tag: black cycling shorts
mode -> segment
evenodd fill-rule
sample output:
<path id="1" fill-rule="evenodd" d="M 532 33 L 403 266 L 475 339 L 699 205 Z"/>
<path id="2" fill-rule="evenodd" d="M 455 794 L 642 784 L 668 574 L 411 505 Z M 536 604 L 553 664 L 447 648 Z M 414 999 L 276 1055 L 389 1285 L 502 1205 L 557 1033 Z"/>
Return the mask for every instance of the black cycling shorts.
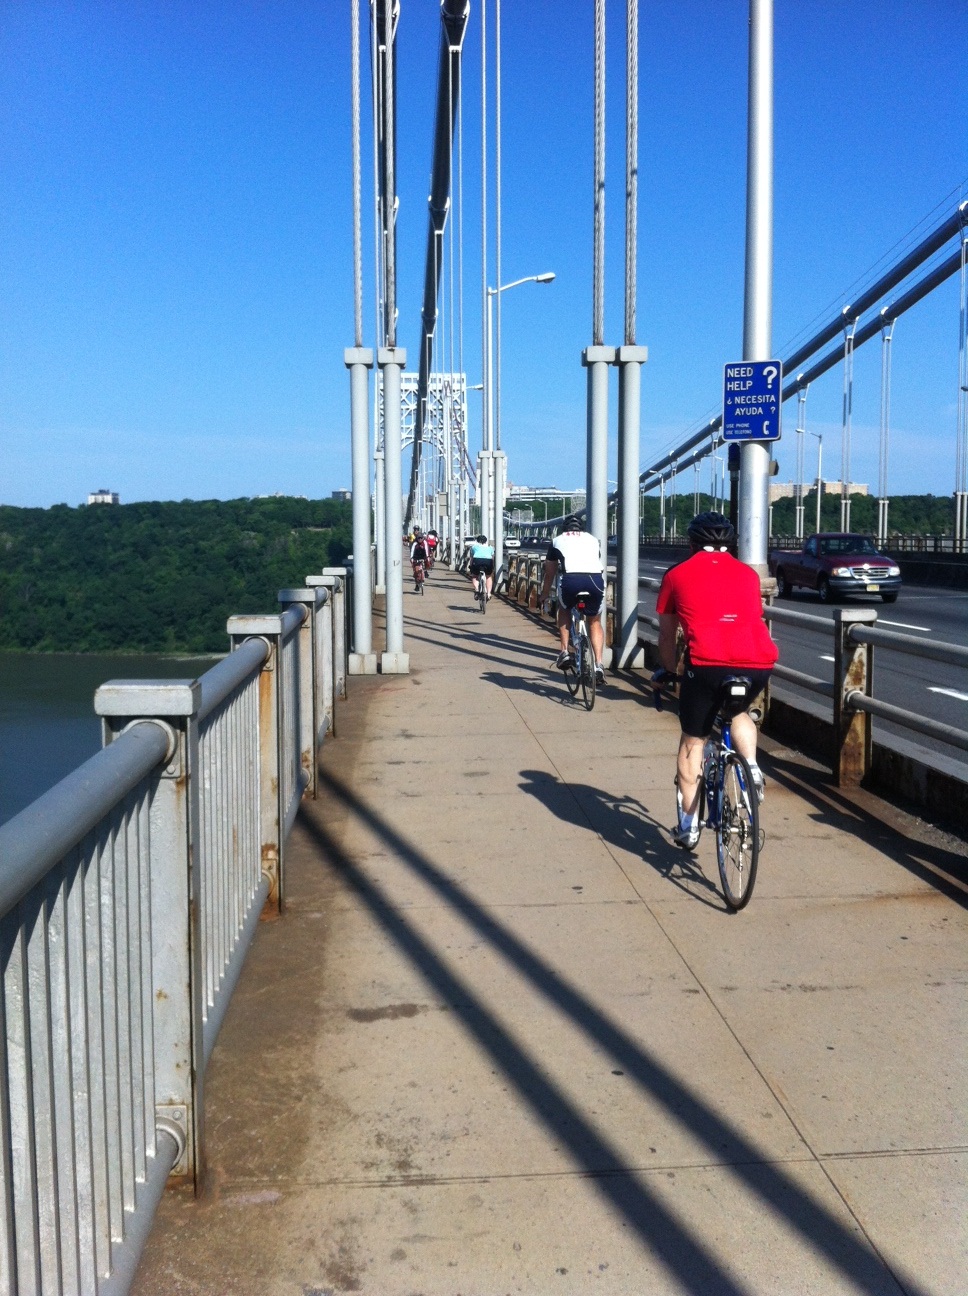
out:
<path id="1" fill-rule="evenodd" d="M 752 684 L 750 700 L 764 689 L 771 674 L 770 670 L 755 670 L 733 666 L 695 666 L 687 665 L 680 682 L 679 693 L 679 715 L 681 731 L 687 736 L 705 739 L 711 733 L 722 697 L 722 685 L 726 678 L 739 676 L 750 679 Z"/>
<path id="2" fill-rule="evenodd" d="M 587 612 L 593 616 L 600 611 L 605 593 L 604 577 L 599 573 L 581 574 L 562 574 L 559 584 L 559 598 L 562 606 L 567 609 L 573 608 L 583 595 Z"/>
<path id="3" fill-rule="evenodd" d="M 475 575 L 480 574 L 492 575 L 494 570 L 494 559 L 473 559 L 470 564 L 470 572 Z"/>

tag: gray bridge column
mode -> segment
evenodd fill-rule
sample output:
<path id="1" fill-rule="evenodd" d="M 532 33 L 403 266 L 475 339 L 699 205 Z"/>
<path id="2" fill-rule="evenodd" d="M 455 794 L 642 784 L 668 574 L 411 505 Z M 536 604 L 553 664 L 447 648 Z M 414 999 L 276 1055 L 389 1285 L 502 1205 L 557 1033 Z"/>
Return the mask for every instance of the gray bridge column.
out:
<path id="1" fill-rule="evenodd" d="M 616 348 L 594 345 L 585 349 L 582 354 L 582 363 L 588 370 L 587 386 L 586 529 L 598 538 L 603 556 L 607 555 L 608 469 L 608 416 L 609 366 L 615 363 Z"/>
<path id="2" fill-rule="evenodd" d="M 406 364 L 406 349 L 393 347 L 378 350 L 378 363 L 383 373 L 384 418 L 385 524 L 386 561 L 386 649 L 381 658 L 382 673 L 409 674 L 409 657 L 404 651 L 402 595 L 403 529 L 401 427 L 401 373 Z"/>
<path id="3" fill-rule="evenodd" d="M 373 349 L 356 347 L 344 350 L 344 362 L 350 371 L 351 394 L 352 496 L 352 527 L 354 560 L 353 649 L 349 662 L 350 674 L 370 674 L 376 672 L 376 660 L 372 645 L 372 586 L 369 577 L 369 558 L 371 551 L 371 520 L 368 369 L 374 364 Z"/>
<path id="4" fill-rule="evenodd" d="M 621 667 L 633 666 L 641 654 L 638 648 L 639 570 L 639 489 L 641 367 L 648 360 L 648 350 L 645 346 L 625 345 L 617 349 L 619 373 L 618 550 L 618 566 L 616 586 L 617 609 L 613 663 Z"/>

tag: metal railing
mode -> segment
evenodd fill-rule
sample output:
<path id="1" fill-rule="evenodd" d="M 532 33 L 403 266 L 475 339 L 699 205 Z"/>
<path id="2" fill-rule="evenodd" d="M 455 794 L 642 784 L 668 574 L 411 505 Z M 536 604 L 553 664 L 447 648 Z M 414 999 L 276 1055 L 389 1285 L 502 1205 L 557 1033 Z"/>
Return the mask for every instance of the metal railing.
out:
<path id="1" fill-rule="evenodd" d="M 231 654 L 196 681 L 108 681 L 95 695 L 106 743 L 101 751 L 0 829 L 0 1157 L 0 1290 L 23 1295 L 113 1296 L 128 1289 L 168 1176 L 197 1182 L 205 1163 L 203 1076 L 252 936 L 265 907 L 283 909 L 285 842 L 302 795 L 315 793 L 316 746 L 333 726 L 335 698 L 345 686 L 345 573 L 333 569 L 320 585 L 283 593 L 281 614 L 229 619 Z"/>
<path id="2" fill-rule="evenodd" d="M 834 774 L 842 785 L 860 782 L 870 771 L 872 737 L 869 717 L 876 716 L 961 750 L 968 750 L 968 732 L 872 697 L 873 649 L 877 645 L 914 656 L 958 666 L 968 666 L 968 649 L 960 645 L 906 635 L 876 627 L 877 613 L 873 608 L 834 608 L 833 620 L 771 605 L 764 610 L 767 622 L 801 627 L 833 639 L 833 680 L 818 678 L 777 662 L 772 676 L 831 700 L 835 735 Z M 658 633 L 658 616 L 640 610 L 639 623 Z M 661 581 L 655 578 L 640 578 L 640 590 L 658 591 Z M 644 641 L 654 649 L 656 640 L 647 635 Z"/>

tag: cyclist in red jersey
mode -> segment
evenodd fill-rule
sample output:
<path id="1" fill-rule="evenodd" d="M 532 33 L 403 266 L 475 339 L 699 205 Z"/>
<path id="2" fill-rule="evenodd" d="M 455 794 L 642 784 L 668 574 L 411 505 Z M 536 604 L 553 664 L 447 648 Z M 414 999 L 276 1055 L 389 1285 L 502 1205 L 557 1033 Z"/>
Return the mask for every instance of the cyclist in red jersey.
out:
<path id="1" fill-rule="evenodd" d="M 717 713 L 722 682 L 730 675 L 742 674 L 752 680 L 754 695 L 764 689 L 779 652 L 765 624 L 759 578 L 753 570 L 728 552 L 736 537 L 733 527 L 721 513 L 709 512 L 698 515 L 687 529 L 694 553 L 664 575 L 657 600 L 660 662 L 667 671 L 676 672 L 677 631 L 681 627 L 685 642 L 679 701 L 681 735 L 677 759 L 679 822 L 672 835 L 677 844 L 690 851 L 699 842 L 698 807 L 703 750 Z M 747 711 L 731 720 L 732 743 L 749 764 L 760 801 L 763 795 L 763 778 L 756 762 L 757 728 Z"/>

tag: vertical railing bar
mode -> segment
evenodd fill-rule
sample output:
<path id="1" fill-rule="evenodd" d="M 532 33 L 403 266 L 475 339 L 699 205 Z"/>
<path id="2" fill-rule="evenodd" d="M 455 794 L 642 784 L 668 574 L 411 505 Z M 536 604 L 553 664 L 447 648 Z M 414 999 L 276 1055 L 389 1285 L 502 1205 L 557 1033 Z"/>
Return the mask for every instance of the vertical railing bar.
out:
<path id="1" fill-rule="evenodd" d="M 31 1064 L 28 1086 L 28 1100 L 32 1113 L 34 1144 L 36 1156 L 36 1206 L 39 1228 L 40 1286 L 43 1293 L 60 1291 L 60 1272 L 55 1133 L 55 1105 L 53 1089 L 53 1067 L 50 1019 L 47 888 L 40 886 L 25 904 L 25 931 L 27 962 L 26 988 L 30 1036 Z"/>
<path id="2" fill-rule="evenodd" d="M 41 1243 L 38 1203 L 38 1172 L 31 1086 L 34 1072 L 31 1043 L 30 1000 L 28 989 L 27 925 L 29 901 L 23 901 L 4 921 L 4 946 L 10 945 L 10 953 L 4 978 L 4 994 L 7 1029 L 6 1036 L 11 1081 L 10 1108 L 12 1146 L 22 1150 L 22 1155 L 12 1157 L 12 1179 L 16 1237 L 17 1290 L 25 1296 L 37 1296 L 41 1291 Z"/>
<path id="3" fill-rule="evenodd" d="M 71 851 L 62 862 L 48 873 L 46 883 L 48 899 L 48 962 L 50 1029 L 54 1100 L 54 1144 L 57 1191 L 61 1289 L 66 1292 L 80 1291 L 80 1279 L 78 1270 L 79 1230 L 76 1187 L 77 1177 L 73 1085 L 73 1028 L 68 964 L 67 899 L 71 876 L 77 869 L 77 851 Z"/>
<path id="4" fill-rule="evenodd" d="M 0 1221 L 0 1281 L 6 1291 L 27 1291 L 29 1285 L 20 1283 L 17 1247 L 18 1237 L 18 1182 L 23 1178 L 25 1156 L 14 1157 L 14 1142 L 17 1131 L 16 1112 L 17 1087 L 15 1081 L 19 1077 L 22 1091 L 25 1072 L 22 1059 L 22 1048 L 15 1047 L 23 1028 L 22 994 L 19 1003 L 12 1004 L 15 1031 L 13 1046 L 7 1045 L 11 1034 L 11 1015 L 8 1011 L 8 996 L 16 1000 L 20 979 L 17 966 L 21 953 L 20 930 L 15 911 L 0 920 L 0 1210 L 2 1214 Z M 16 1147 L 23 1152 L 26 1142 L 21 1128 Z M 33 1225 L 29 1214 L 24 1221 L 26 1233 Z"/>
<path id="5" fill-rule="evenodd" d="M 229 800 L 232 777 L 231 732 L 234 721 L 236 699 L 233 698 L 233 709 L 226 713 L 221 740 L 223 767 L 223 785 L 225 789 L 222 818 L 224 846 L 222 858 L 223 890 L 222 924 L 223 938 L 223 955 L 221 967 L 220 984 L 224 986 L 225 974 L 235 943 L 236 901 L 233 862 L 233 852 L 231 847 L 232 809 Z"/>
<path id="6" fill-rule="evenodd" d="M 208 864 L 211 884 L 212 911 L 210 916 L 213 964 L 213 974 L 210 989 L 210 1001 L 206 1008 L 208 1017 L 217 1000 L 223 965 L 223 955 L 221 935 L 221 913 L 224 902 L 222 864 L 218 843 L 221 826 L 219 796 L 214 794 L 211 809 L 211 857 Z M 210 756 L 213 788 L 220 788 L 221 778 L 220 743 L 222 722 L 228 702 L 226 701 L 213 716 L 213 725 L 210 735 Z"/>
<path id="7" fill-rule="evenodd" d="M 234 810 L 231 835 L 231 874 L 233 889 L 233 908 L 236 932 L 240 930 L 246 903 L 245 897 L 247 886 L 243 856 L 241 850 L 241 823 L 244 816 L 242 773 L 239 757 L 239 744 L 240 722 L 244 700 L 240 697 L 232 715 L 232 722 L 228 734 L 228 756 L 231 773 L 232 805 Z"/>
<path id="8" fill-rule="evenodd" d="M 94 1253 L 97 1272 L 103 1275 L 109 1271 L 111 1247 L 110 1204 L 110 1164 L 108 1156 L 106 1078 L 107 1069 L 104 1018 L 104 980 L 101 902 L 104 846 L 103 833 L 90 833 L 88 859 L 83 881 L 83 899 L 85 914 L 85 967 L 89 1020 L 88 1043 L 89 1088 L 94 1212 Z"/>
<path id="9" fill-rule="evenodd" d="M 203 846 L 199 871 L 204 887 L 204 904 L 201 927 L 206 945 L 204 962 L 205 972 L 203 1015 L 206 1021 L 215 998 L 218 980 L 218 951 L 217 928 L 218 891 L 217 855 L 214 843 L 216 833 L 217 799 L 217 765 L 216 752 L 217 728 L 222 710 L 221 705 L 205 722 L 203 743 L 205 779 L 203 786 L 202 828 L 203 834 Z"/>
<path id="10" fill-rule="evenodd" d="M 105 1100 L 109 1203 L 109 1223 L 112 1245 L 119 1243 L 123 1235 L 124 1181 L 122 1159 L 119 1014 L 117 1006 L 118 994 L 117 903 L 115 884 L 116 859 L 115 840 L 117 829 L 116 817 L 113 813 L 102 844 L 100 873 L 101 905 L 102 999 L 103 1004 Z"/>
<path id="11" fill-rule="evenodd" d="M 149 798 L 142 795 L 139 804 L 139 871 L 141 906 L 141 944 L 143 951 L 142 1003 L 144 1075 L 143 1098 L 143 1114 L 146 1156 L 154 1157 L 157 1152 L 157 1143 L 155 1113 L 155 1072 L 153 1010 L 153 944 L 151 914 L 151 843 Z"/>
<path id="12" fill-rule="evenodd" d="M 132 1174 L 135 1185 L 144 1181 L 146 1171 L 145 1128 L 143 1122 L 143 1070 L 144 1048 L 142 1034 L 142 989 L 143 963 L 140 937 L 142 929 L 138 831 L 139 817 L 136 799 L 130 796 L 126 799 L 125 844 L 125 871 L 128 893 L 127 953 L 128 973 L 128 1006 L 130 1043 Z M 132 1208 L 136 1203 L 137 1187 L 133 1189 Z"/>
<path id="13" fill-rule="evenodd" d="M 67 947 L 68 1011 L 71 1062 L 70 1079 L 73 1102 L 75 1179 L 74 1197 L 77 1214 L 78 1249 L 77 1254 L 78 1283 L 81 1292 L 94 1291 L 96 1285 L 94 1176 L 92 1135 L 90 1021 L 91 1013 L 88 999 L 86 970 L 87 948 L 85 901 L 85 881 L 91 846 L 90 837 L 72 855 L 65 910 Z"/>
<path id="14" fill-rule="evenodd" d="M 128 909 L 129 903 L 126 858 L 127 816 L 123 805 L 117 808 L 118 821 L 113 840 L 113 875 L 115 898 L 115 967 L 116 984 L 115 995 L 118 1028 L 118 1048 L 119 1120 L 122 1203 L 125 1210 L 134 1210 L 134 1192 L 132 1130 L 133 1087 L 131 1078 L 130 975 L 127 944 L 129 926 Z"/>

